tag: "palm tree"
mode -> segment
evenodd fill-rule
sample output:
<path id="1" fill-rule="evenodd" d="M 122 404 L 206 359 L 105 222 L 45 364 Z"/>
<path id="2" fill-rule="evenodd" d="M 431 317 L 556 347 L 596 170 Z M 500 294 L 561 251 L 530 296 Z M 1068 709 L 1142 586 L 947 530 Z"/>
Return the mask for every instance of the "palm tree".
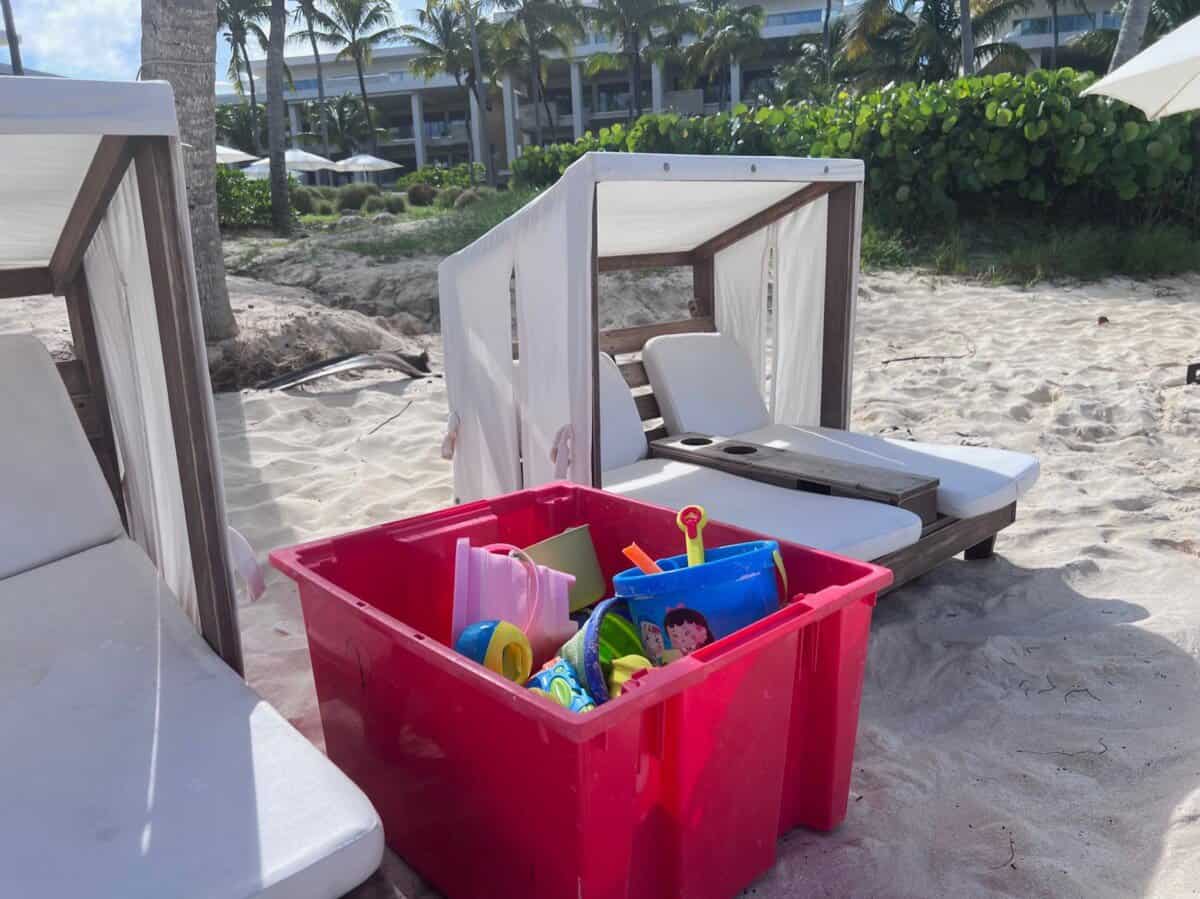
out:
<path id="1" fill-rule="evenodd" d="M 302 44 L 306 39 L 310 44 L 316 70 L 320 118 L 321 145 L 324 156 L 328 157 L 330 152 L 325 90 L 322 64 L 318 45 L 315 35 L 316 28 L 328 29 L 332 23 L 327 14 L 320 8 L 320 0 L 296 0 L 292 15 L 293 24 L 304 27 L 304 33 L 291 36 L 291 40 Z"/>
<path id="2" fill-rule="evenodd" d="M 686 68 L 692 81 L 703 75 L 717 78 L 722 105 L 728 95 L 731 101 L 732 63 L 746 61 L 760 53 L 764 43 L 760 35 L 764 17 L 763 8 L 757 5 L 741 6 L 734 0 L 698 0 L 687 12 L 687 26 L 697 39 L 683 50 Z M 731 93 L 726 94 L 727 85 Z"/>
<path id="3" fill-rule="evenodd" d="M 598 0 L 596 7 L 585 7 L 585 14 L 609 39 L 619 43 L 621 56 L 629 73 L 631 115 L 640 115 L 642 110 L 641 93 L 641 71 L 643 51 L 648 47 L 654 48 L 671 41 L 686 13 L 686 8 L 676 0 Z M 605 53 L 593 56 L 589 71 L 595 71 L 610 65 Z"/>
<path id="4" fill-rule="evenodd" d="M 248 76 L 252 117 L 256 118 L 258 107 L 255 81 L 248 49 L 248 40 L 255 39 L 263 50 L 267 49 L 269 40 L 261 25 L 262 21 L 270 16 L 270 0 L 217 0 L 216 8 L 218 29 L 225 32 L 224 36 L 231 49 L 230 59 L 227 74 L 239 94 L 243 92 L 242 79 L 243 70 Z M 258 139 L 259 127 L 256 121 L 251 131 L 253 139 L 252 150 L 255 154 L 261 153 L 261 146 Z"/>
<path id="5" fill-rule="evenodd" d="M 366 148 L 372 136 L 375 114 L 369 118 L 363 114 L 363 109 L 360 100 L 348 92 L 338 97 L 327 99 L 324 104 L 324 114 L 328 123 L 332 143 L 348 154 L 355 154 Z M 317 121 L 322 113 L 320 101 L 314 100 L 304 104 L 309 121 Z"/>
<path id="6" fill-rule="evenodd" d="M 143 77 L 168 81 L 174 90 L 185 163 L 184 171 L 203 329 L 209 342 L 234 336 L 238 329 L 230 305 L 226 284 L 216 206 L 215 117 L 214 65 L 217 28 L 216 8 L 209 0 L 142 0 L 141 43 Z"/>
<path id="7" fill-rule="evenodd" d="M 959 0 L 961 56 L 963 75 L 968 77 L 975 74 L 975 48 L 972 16 L 970 6 L 970 0 Z"/>
<path id="8" fill-rule="evenodd" d="M 500 46 L 495 49 L 496 61 L 502 70 L 514 69 L 520 60 L 528 76 L 530 102 L 534 110 L 535 144 L 542 144 L 542 123 L 539 102 L 545 107 L 548 122 L 552 128 L 557 124 L 545 96 L 543 76 L 543 60 L 548 53 L 556 52 L 569 57 L 574 39 L 582 38 L 584 32 L 577 8 L 555 0 L 497 0 L 503 8 L 513 13 L 511 17 L 501 24 L 496 41 Z"/>
<path id="9" fill-rule="evenodd" d="M 371 118 L 370 107 L 364 72 L 372 57 L 374 48 L 379 44 L 391 41 L 400 36 L 400 29 L 393 26 L 391 7 L 387 0 L 328 0 L 329 13 L 326 23 L 314 23 L 315 27 L 299 33 L 303 39 L 314 39 L 318 43 L 338 50 L 337 59 L 355 62 L 364 113 Z M 371 131 L 371 149 L 373 153 L 376 146 L 375 133 Z"/>
<path id="10" fill-rule="evenodd" d="M 864 0 L 847 36 L 846 58 L 859 66 L 868 80 L 878 83 L 901 79 L 934 81 L 955 77 L 963 66 L 960 8 L 956 0 Z M 1029 65 L 1029 55 L 1018 45 L 994 39 L 1016 13 L 1028 8 L 1031 0 L 984 0 L 977 4 L 972 17 L 972 31 L 987 41 L 973 46 L 974 61 L 999 60 L 1013 67 Z"/>
<path id="11" fill-rule="evenodd" d="M 272 224 L 276 233 L 285 237 L 290 231 L 290 206 L 288 192 L 288 178 L 285 163 L 287 126 L 285 122 L 283 90 L 284 82 L 283 46 L 286 41 L 286 13 L 285 0 L 271 0 L 270 21 L 270 37 L 267 62 L 268 124 Z"/>
<path id="12" fill-rule="evenodd" d="M 218 142 L 250 153 L 254 153 L 255 141 L 254 131 L 258 128 L 258 141 L 260 145 L 268 139 L 261 125 L 266 122 L 266 110 L 261 106 L 254 108 L 246 103 L 232 103 L 217 106 L 215 110 L 216 135 Z"/>
<path id="13" fill-rule="evenodd" d="M 1113 71 L 1128 61 L 1140 51 L 1150 16 L 1151 0 L 1129 0 L 1123 19 L 1108 71 Z"/>
<path id="14" fill-rule="evenodd" d="M 15 28 L 14 19 L 10 0 L 0 0 L 0 7 L 2 7 L 6 43 L 9 49 L 10 63 L 13 75 L 20 76 L 24 74 L 23 66 L 19 44 L 19 37 Z"/>
<path id="15" fill-rule="evenodd" d="M 444 0 L 426 0 L 425 7 L 417 11 L 417 25 L 402 26 L 401 31 L 407 41 L 423 53 L 410 64 L 413 72 L 428 79 L 440 74 L 445 74 L 453 78 L 457 86 L 466 92 L 467 108 L 466 123 L 468 139 L 468 152 L 474 162 L 473 126 L 470 113 L 471 98 L 475 93 L 476 72 L 473 59 L 470 28 L 464 13 L 464 7 L 476 5 L 469 0 L 460 3 Z M 469 175 L 472 185 L 475 177 L 474 165 L 468 165 Z"/>
<path id="16" fill-rule="evenodd" d="M 815 35 L 806 35 L 796 38 L 791 48 L 792 61 L 776 68 L 774 72 L 775 87 L 774 98 L 777 105 L 796 98 L 816 102 L 829 102 L 838 91 L 852 82 L 857 68 L 847 60 L 845 50 L 848 29 L 844 19 L 831 25 L 827 46 L 825 36 L 818 42 Z"/>
<path id="17" fill-rule="evenodd" d="M 1151 0 L 1142 33 L 1132 51 L 1122 50 L 1122 62 L 1116 62 L 1115 56 L 1121 33 L 1129 20 L 1128 5 L 1122 19 L 1121 28 L 1098 28 L 1081 37 L 1074 46 L 1084 51 L 1099 71 L 1110 71 L 1124 62 L 1142 46 L 1148 46 L 1193 18 L 1200 16 L 1200 0 Z"/>

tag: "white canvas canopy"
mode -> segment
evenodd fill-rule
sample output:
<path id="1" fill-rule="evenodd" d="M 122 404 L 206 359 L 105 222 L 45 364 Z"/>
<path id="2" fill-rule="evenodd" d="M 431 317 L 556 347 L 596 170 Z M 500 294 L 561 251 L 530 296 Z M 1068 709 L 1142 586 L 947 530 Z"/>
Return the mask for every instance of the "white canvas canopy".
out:
<path id="1" fill-rule="evenodd" d="M 717 329 L 735 338 L 752 359 L 777 420 L 844 428 L 849 408 L 850 351 L 858 262 L 863 163 L 853 160 L 592 153 L 581 158 L 547 191 L 468 247 L 443 261 L 438 272 L 451 421 L 447 450 L 454 452 L 456 497 L 469 500 L 565 477 L 581 483 L 599 484 L 597 353 L 601 348 L 615 354 L 639 350 L 650 333 Z M 684 322 L 599 334 L 597 318 L 598 271 L 689 265 L 695 274 L 694 317 Z M 770 260 L 774 260 L 775 315 L 767 310 Z M 512 301 L 514 283 L 518 365 L 513 365 Z"/>
<path id="2" fill-rule="evenodd" d="M 233 165 L 252 161 L 257 158 L 253 155 L 237 149 L 218 144 L 216 147 L 216 163 L 223 165 Z"/>
<path id="3" fill-rule="evenodd" d="M 397 169 L 402 167 L 397 163 L 369 154 L 358 154 L 342 160 L 336 164 L 336 171 L 357 173 L 362 172 L 377 172 Z"/>
<path id="4" fill-rule="evenodd" d="M 168 83 L 115 83 L 26 77 L 5 79 L 0 91 L 0 159 L 9 175 L 0 192 L 0 299 L 43 293 L 66 296 L 77 359 L 59 367 L 134 540 L 143 547 L 204 637 L 237 671 L 241 666 L 212 403 L 200 317 L 173 94 Z M 22 527 L 20 522 L 0 522 L 0 543 L 4 527 Z"/>

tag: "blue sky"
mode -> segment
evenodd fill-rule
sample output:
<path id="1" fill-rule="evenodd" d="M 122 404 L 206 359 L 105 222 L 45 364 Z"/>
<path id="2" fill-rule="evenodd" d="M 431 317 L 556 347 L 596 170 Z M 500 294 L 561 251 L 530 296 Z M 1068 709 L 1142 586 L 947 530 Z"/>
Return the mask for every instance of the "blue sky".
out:
<path id="1" fill-rule="evenodd" d="M 141 0 L 12 0 L 16 29 L 22 37 L 23 61 L 26 67 L 67 76 L 110 80 L 127 80 L 135 78 L 140 62 L 140 34 Z M 218 38 L 217 78 L 223 81 L 228 65 L 228 49 L 223 39 Z M 417 4 L 413 0 L 391 0 L 398 13 Z M 0 48 L 0 59 L 7 61 L 7 52 Z"/>

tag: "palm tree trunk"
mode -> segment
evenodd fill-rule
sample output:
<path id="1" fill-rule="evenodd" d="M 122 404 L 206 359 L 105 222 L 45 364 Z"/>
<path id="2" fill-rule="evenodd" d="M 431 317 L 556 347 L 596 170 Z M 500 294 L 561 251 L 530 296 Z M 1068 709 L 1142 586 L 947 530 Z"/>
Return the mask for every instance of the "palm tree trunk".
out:
<path id="1" fill-rule="evenodd" d="M 15 28 L 14 19 L 10 0 L 0 0 L 3 12 L 3 18 L 7 45 L 9 50 L 10 60 L 13 75 L 20 76 L 24 73 L 19 44 L 19 38 Z"/>
<path id="2" fill-rule="evenodd" d="M 1050 0 L 1049 6 L 1051 14 L 1052 34 L 1052 42 L 1050 50 L 1050 69 L 1057 69 L 1057 53 L 1060 40 L 1059 26 L 1058 7 L 1057 0 Z"/>
<path id="3" fill-rule="evenodd" d="M 475 17 L 473 12 L 468 16 L 470 35 L 472 62 L 474 73 L 473 83 L 471 87 L 475 94 L 477 104 L 481 111 L 481 118 L 485 117 L 487 108 L 484 102 L 485 98 L 482 89 L 483 83 L 483 75 Z M 490 187 L 496 187 L 496 174 L 491 151 L 485 153 L 485 158 L 484 162 L 487 182 Z"/>
<path id="4" fill-rule="evenodd" d="M 632 90 L 631 99 L 632 107 L 636 116 L 640 116 L 642 112 L 641 94 L 640 90 L 641 78 L 640 34 L 635 28 L 632 32 L 631 86 Z"/>
<path id="5" fill-rule="evenodd" d="M 267 69 L 268 133 L 269 143 L 271 208 L 273 229 L 281 236 L 286 236 L 290 231 L 290 209 L 285 158 L 286 130 L 283 91 L 283 45 L 286 35 L 284 0 L 271 0 L 271 6 Z"/>
<path id="6" fill-rule="evenodd" d="M 1127 62 L 1140 51 L 1150 11 L 1150 0 L 1129 0 L 1124 14 L 1115 49 L 1109 67 L 1109 73 Z"/>
<path id="7" fill-rule="evenodd" d="M 471 108 L 471 100 L 473 93 L 469 85 L 465 87 L 467 100 L 465 120 L 468 145 L 468 171 L 469 183 L 472 189 L 475 185 L 475 176 L 474 163 L 478 160 L 474 159 L 474 146 Z M 459 76 L 455 75 L 456 84 L 462 89 L 463 85 Z"/>
<path id="8" fill-rule="evenodd" d="M 188 205 L 203 327 L 207 340 L 215 341 L 233 337 L 238 329 L 229 303 L 217 216 L 215 182 L 215 95 L 216 5 L 206 0 L 142 0 L 142 27 L 141 52 L 144 78 L 167 80 L 174 90 L 184 159 Z"/>
<path id="9" fill-rule="evenodd" d="M 831 24 L 832 0 L 826 0 L 824 11 L 822 36 L 823 60 L 824 73 L 826 82 L 828 83 L 831 69 L 830 60 L 831 38 Z M 969 0 L 963 0 L 964 3 Z"/>
<path id="10" fill-rule="evenodd" d="M 362 59 L 356 54 L 355 61 L 363 107 L 363 111 L 369 135 L 368 145 L 372 154 L 377 154 L 377 139 L 373 122 L 371 118 L 368 94 L 366 87 Z"/>
<path id="11" fill-rule="evenodd" d="M 543 136 L 541 118 L 541 111 L 539 107 L 540 100 L 538 87 L 540 83 L 539 66 L 540 61 L 535 47 L 527 29 L 527 37 L 529 37 L 530 67 L 530 106 L 532 110 L 535 124 L 535 144 L 541 147 Z"/>
<path id="12" fill-rule="evenodd" d="M 261 155 L 261 145 L 260 134 L 261 130 L 258 119 L 258 107 L 256 97 L 256 87 L 250 59 L 247 53 L 247 49 L 243 40 L 241 47 L 241 56 L 248 75 L 250 90 L 250 116 L 252 127 L 252 147 L 255 155 Z"/>
<path id="13" fill-rule="evenodd" d="M 970 5 L 970 0 L 960 0 L 960 32 L 963 75 L 968 77 L 975 74 L 973 26 Z"/>
<path id="14" fill-rule="evenodd" d="M 313 30 L 313 23 L 310 18 L 307 22 L 314 59 L 318 84 L 318 92 L 320 115 L 320 122 L 323 152 L 323 156 L 329 157 L 330 153 L 328 122 L 328 113 L 323 78 L 323 71 L 318 47 Z"/>
<path id="15" fill-rule="evenodd" d="M 538 77 L 539 91 L 546 114 L 552 143 L 556 138 L 557 119 L 551 109 L 543 81 L 539 70 Z"/>

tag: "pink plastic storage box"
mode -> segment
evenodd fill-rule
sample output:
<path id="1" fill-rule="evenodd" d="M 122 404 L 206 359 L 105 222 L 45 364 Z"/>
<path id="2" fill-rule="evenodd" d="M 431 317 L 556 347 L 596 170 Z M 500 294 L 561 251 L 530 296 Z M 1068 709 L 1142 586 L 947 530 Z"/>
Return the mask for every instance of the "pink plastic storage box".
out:
<path id="1" fill-rule="evenodd" d="M 620 549 L 634 540 L 654 558 L 677 554 L 683 542 L 673 512 L 577 485 L 556 483 L 274 552 L 270 561 L 299 585 L 328 755 L 369 795 L 383 818 L 387 844 L 449 897 L 627 898 L 730 897 L 773 865 L 778 837 L 797 826 L 831 830 L 845 817 L 872 610 L 877 592 L 892 582 L 888 569 L 781 542 L 792 597 L 781 610 L 644 677 L 633 690 L 587 714 L 572 714 L 449 649 L 456 539 L 466 536 L 477 546 L 501 541 L 524 547 L 572 527 L 588 523 L 606 580 L 629 566 Z M 707 545 L 718 546 L 764 536 L 713 521 L 704 531 Z"/>

